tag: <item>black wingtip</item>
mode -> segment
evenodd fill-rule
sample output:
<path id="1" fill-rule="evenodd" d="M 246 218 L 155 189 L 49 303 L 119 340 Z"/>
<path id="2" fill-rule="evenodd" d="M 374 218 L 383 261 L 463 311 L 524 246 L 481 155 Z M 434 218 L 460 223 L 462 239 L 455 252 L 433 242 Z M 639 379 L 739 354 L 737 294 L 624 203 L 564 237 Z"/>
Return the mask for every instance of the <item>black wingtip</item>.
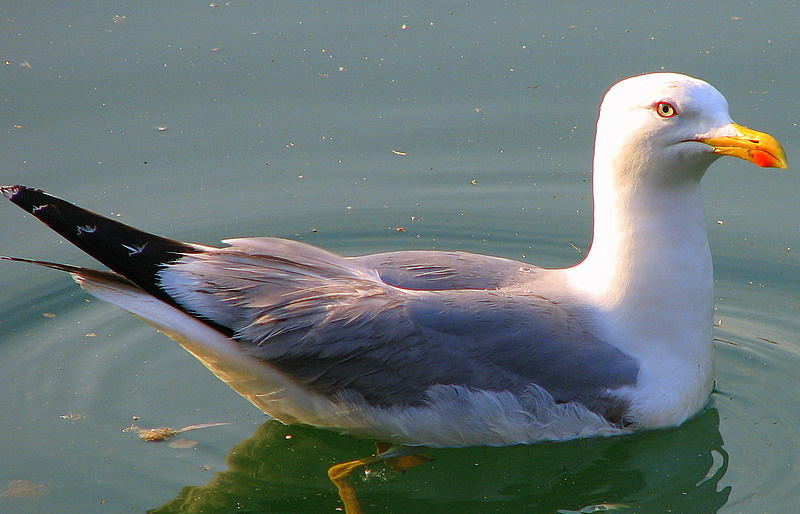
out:
<path id="1" fill-rule="evenodd" d="M 0 185 L 0 192 L 9 199 L 21 189 L 25 187 L 20 185 Z"/>
<path id="2" fill-rule="evenodd" d="M 9 199 L 13 201 L 14 197 L 22 191 L 28 189 L 32 189 L 21 185 L 2 185 L 0 188 L 0 192 Z"/>
<path id="3" fill-rule="evenodd" d="M 25 210 L 33 214 L 40 208 L 45 206 L 49 200 L 54 199 L 65 202 L 50 195 L 43 190 L 22 185 L 4 185 L 0 187 L 0 192 L 11 201 Z"/>
<path id="4" fill-rule="evenodd" d="M 175 261 L 185 254 L 198 251 L 192 245 L 148 233 L 72 204 L 38 189 L 20 185 L 0 186 L 0 192 L 11 201 L 33 215 L 63 237 L 120 275 L 125 277 L 146 291 L 164 300 L 175 303 L 160 287 L 158 273 L 163 265 Z"/>
<path id="5" fill-rule="evenodd" d="M 79 276 L 103 280 L 107 282 L 122 284 L 132 287 L 136 287 L 136 285 L 120 275 L 112 272 L 101 271 L 83 267 L 47 261 L 0 255 L 0 260 L 5 260 L 36 265 L 69 273 L 75 276 Z"/>
<path id="6" fill-rule="evenodd" d="M 83 276 L 96 277 L 106 280 L 128 281 L 156 297 L 180 309 L 185 310 L 160 285 L 159 273 L 164 265 L 174 262 L 185 255 L 198 252 L 198 246 L 148 233 L 85 209 L 53 196 L 39 189 L 18 185 L 0 186 L 0 192 L 14 203 L 30 213 L 79 248 L 112 270 L 115 274 L 44 261 L 0 256 L 0 260 L 6 260 L 36 264 Z M 229 336 L 234 333 L 231 329 L 200 317 L 203 322 Z"/>
<path id="7" fill-rule="evenodd" d="M 49 200 L 57 198 L 47 194 L 44 190 L 29 187 L 22 185 L 5 185 L 0 187 L 0 192 L 12 202 L 37 217 L 41 219 L 37 213 L 42 209 L 49 206 Z M 62 202 L 64 200 L 57 199 Z"/>

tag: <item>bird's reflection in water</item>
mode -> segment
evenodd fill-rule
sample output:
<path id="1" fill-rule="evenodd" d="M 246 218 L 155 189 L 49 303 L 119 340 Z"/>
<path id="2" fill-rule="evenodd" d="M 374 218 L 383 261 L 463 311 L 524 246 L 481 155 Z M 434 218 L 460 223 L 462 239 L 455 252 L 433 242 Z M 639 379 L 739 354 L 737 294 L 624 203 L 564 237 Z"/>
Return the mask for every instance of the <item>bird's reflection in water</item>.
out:
<path id="1" fill-rule="evenodd" d="M 588 512 L 593 505 L 621 512 L 715 512 L 726 504 L 732 488 L 719 485 L 729 463 L 719 429 L 719 413 L 711 407 L 679 428 L 625 436 L 497 448 L 424 449 L 431 461 L 399 475 L 383 464 L 361 470 L 352 478 L 364 512 L 547 512 Z M 342 506 L 334 486 L 328 481 L 327 470 L 333 464 L 375 451 L 371 443 L 306 427 L 286 426 L 270 421 L 262 424 L 253 436 L 236 446 L 227 456 L 228 469 L 203 486 L 186 486 L 173 501 L 151 511 L 155 513 L 289 512 L 330 512 Z"/>

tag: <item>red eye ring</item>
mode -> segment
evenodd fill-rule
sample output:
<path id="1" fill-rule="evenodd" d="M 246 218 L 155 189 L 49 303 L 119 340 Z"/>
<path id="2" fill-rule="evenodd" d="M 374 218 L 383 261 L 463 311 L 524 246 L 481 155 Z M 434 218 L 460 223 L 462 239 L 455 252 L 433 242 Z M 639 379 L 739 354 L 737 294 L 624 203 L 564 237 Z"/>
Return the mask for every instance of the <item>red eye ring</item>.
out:
<path id="1" fill-rule="evenodd" d="M 655 110 L 658 115 L 663 118 L 670 118 L 678 115 L 677 109 L 670 103 L 666 101 L 660 101 L 655 104 Z"/>

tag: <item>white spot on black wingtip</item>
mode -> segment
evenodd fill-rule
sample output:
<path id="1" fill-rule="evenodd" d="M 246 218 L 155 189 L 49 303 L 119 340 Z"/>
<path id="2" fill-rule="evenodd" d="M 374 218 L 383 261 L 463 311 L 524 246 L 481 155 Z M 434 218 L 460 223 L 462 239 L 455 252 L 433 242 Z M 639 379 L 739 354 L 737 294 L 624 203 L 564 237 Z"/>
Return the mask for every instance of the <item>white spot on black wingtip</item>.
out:
<path id="1" fill-rule="evenodd" d="M 22 186 L 14 185 L 8 186 L 0 186 L 0 192 L 5 196 L 10 199 L 11 199 L 22 190 Z"/>
<path id="2" fill-rule="evenodd" d="M 139 246 L 140 245 L 130 245 L 122 244 L 123 247 L 129 251 L 129 255 L 127 256 L 133 256 L 139 254 L 141 254 L 144 250 L 148 243 L 149 242 L 145 242 L 145 243 Z"/>
<path id="3" fill-rule="evenodd" d="M 95 232 L 97 228 L 97 226 L 84 225 L 85 226 L 77 226 L 77 235 L 79 236 L 83 233 L 90 234 Z"/>

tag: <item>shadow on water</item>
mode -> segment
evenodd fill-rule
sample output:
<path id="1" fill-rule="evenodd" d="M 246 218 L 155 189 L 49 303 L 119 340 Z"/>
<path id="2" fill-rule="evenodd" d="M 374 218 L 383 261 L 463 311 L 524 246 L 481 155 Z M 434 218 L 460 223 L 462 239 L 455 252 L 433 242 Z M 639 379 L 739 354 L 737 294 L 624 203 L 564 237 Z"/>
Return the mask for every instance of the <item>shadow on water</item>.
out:
<path id="1" fill-rule="evenodd" d="M 618 512 L 717 512 L 728 500 L 732 487 L 719 484 L 728 467 L 728 456 L 723 448 L 718 411 L 713 406 L 680 428 L 618 437 L 499 448 L 425 449 L 424 453 L 434 460 L 399 475 L 381 464 L 355 477 L 355 486 L 365 512 L 559 512 L 563 513 L 611 510 Z M 248 439 L 234 448 L 227 457 L 228 470 L 219 473 L 206 485 L 184 487 L 174 500 L 149 512 L 155 513 L 290 512 L 329 512 L 341 506 L 335 489 L 326 476 L 327 468 L 335 463 L 365 456 L 374 450 L 371 443 L 306 427 L 290 427 L 268 420 Z"/>

